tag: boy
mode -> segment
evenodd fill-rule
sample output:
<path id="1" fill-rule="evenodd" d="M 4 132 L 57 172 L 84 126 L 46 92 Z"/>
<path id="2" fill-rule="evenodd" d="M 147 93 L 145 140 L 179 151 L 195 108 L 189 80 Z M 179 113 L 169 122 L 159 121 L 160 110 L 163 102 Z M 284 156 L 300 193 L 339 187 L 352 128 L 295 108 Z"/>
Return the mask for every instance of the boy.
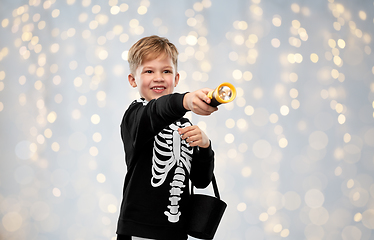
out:
<path id="1" fill-rule="evenodd" d="M 188 110 L 200 115 L 209 115 L 218 109 L 207 105 L 211 101 L 206 95 L 211 89 L 202 89 L 194 92 L 183 94 L 173 93 L 174 87 L 178 85 L 179 77 L 177 70 L 177 62 L 178 52 L 175 46 L 166 39 L 156 36 L 149 36 L 141 39 L 130 48 L 128 60 L 131 72 L 128 77 L 130 85 L 138 88 L 141 99 L 133 101 L 125 113 L 121 125 L 121 135 L 124 145 L 127 168 L 127 173 L 125 178 L 122 203 L 118 222 L 117 235 L 118 240 L 131 239 L 183 240 L 187 239 L 185 224 L 187 213 L 187 207 L 189 196 L 189 179 L 197 188 L 205 188 L 210 182 L 213 174 L 214 162 L 214 153 L 211 147 L 210 140 L 200 128 L 191 124 L 188 119 L 182 118 Z"/>

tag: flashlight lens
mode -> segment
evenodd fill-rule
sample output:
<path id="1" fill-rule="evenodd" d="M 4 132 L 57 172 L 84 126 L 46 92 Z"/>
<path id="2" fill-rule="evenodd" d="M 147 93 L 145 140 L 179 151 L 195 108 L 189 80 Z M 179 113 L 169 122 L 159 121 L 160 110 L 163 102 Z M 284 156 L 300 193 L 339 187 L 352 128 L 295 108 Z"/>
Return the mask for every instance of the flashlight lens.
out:
<path id="1" fill-rule="evenodd" d="M 232 91 L 229 87 L 225 86 L 223 86 L 219 89 L 218 93 L 221 99 L 225 100 L 226 101 L 230 99 L 232 95 Z"/>

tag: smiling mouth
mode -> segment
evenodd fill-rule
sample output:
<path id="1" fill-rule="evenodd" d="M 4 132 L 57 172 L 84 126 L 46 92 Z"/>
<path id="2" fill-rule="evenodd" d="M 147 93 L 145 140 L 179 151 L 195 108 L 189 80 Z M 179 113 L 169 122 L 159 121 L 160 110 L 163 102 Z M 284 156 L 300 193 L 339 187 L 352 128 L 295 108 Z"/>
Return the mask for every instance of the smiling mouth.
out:
<path id="1" fill-rule="evenodd" d="M 161 93 L 167 88 L 163 87 L 154 87 L 150 88 L 155 92 L 157 93 Z"/>
<path id="2" fill-rule="evenodd" d="M 150 89 L 157 90 L 163 90 L 167 88 L 164 87 L 154 87 Z"/>

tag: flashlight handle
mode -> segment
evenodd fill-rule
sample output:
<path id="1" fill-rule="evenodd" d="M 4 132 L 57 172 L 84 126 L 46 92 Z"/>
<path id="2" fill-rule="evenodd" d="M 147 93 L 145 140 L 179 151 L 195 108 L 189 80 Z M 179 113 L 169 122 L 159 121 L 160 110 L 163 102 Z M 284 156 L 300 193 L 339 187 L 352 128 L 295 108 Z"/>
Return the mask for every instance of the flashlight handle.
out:
<path id="1" fill-rule="evenodd" d="M 209 104 L 210 106 L 215 107 L 216 107 L 222 103 L 218 102 L 215 96 L 215 90 L 212 91 L 207 94 L 207 95 L 211 100 Z"/>

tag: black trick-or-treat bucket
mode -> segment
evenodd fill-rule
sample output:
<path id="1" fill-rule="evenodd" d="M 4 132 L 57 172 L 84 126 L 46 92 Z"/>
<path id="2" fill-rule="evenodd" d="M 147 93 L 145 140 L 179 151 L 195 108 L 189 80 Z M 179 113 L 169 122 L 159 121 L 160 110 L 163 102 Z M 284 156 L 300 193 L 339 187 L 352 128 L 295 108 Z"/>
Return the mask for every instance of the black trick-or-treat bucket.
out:
<path id="1" fill-rule="evenodd" d="M 227 206 L 227 204 L 221 200 L 219 194 L 218 189 L 214 175 L 213 176 L 212 181 L 215 197 L 206 195 L 198 194 L 193 194 L 193 186 L 191 186 L 191 194 L 189 202 L 189 215 L 187 225 L 187 232 L 190 236 L 201 239 L 213 239 L 214 236 Z"/>

